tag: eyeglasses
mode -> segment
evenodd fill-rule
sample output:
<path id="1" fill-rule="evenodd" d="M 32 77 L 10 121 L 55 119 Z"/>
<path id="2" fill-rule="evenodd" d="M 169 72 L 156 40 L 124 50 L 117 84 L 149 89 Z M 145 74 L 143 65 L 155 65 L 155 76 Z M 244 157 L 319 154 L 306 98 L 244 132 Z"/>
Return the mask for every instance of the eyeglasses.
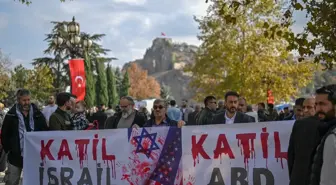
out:
<path id="1" fill-rule="evenodd" d="M 210 102 L 211 104 L 214 103 L 212 104 L 217 104 L 217 102 Z"/>
<path id="2" fill-rule="evenodd" d="M 154 110 L 159 109 L 160 109 L 160 110 L 164 108 L 164 106 L 160 105 L 158 106 L 154 105 L 153 108 Z"/>
<path id="3" fill-rule="evenodd" d="M 127 105 L 125 106 L 120 106 L 120 108 L 127 108 L 129 106 Z"/>

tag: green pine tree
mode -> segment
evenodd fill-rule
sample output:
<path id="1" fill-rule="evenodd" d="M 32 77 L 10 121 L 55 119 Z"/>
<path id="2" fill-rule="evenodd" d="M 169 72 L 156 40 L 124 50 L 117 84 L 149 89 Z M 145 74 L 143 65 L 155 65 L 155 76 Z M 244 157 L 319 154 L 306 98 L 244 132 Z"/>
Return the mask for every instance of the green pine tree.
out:
<path id="1" fill-rule="evenodd" d="M 123 76 L 119 67 L 116 67 L 115 70 L 116 84 L 117 92 L 119 96 L 120 98 L 121 96 L 121 92 L 122 82 Z"/>
<path id="2" fill-rule="evenodd" d="M 88 108 L 90 108 L 94 106 L 96 102 L 96 95 L 95 90 L 94 75 L 92 69 L 92 63 L 89 56 L 88 56 L 86 52 L 85 53 L 85 64 L 86 82 L 86 90 L 85 101 L 87 105 Z"/>
<path id="3" fill-rule="evenodd" d="M 117 104 L 119 99 L 117 90 L 116 81 L 116 77 L 114 71 L 110 65 L 108 65 L 106 69 L 107 82 L 108 92 L 109 101 L 109 105 L 115 105 Z"/>
<path id="4" fill-rule="evenodd" d="M 123 77 L 121 86 L 120 91 L 120 97 L 127 96 L 129 95 L 130 82 L 129 81 L 128 71 L 126 69 L 126 72 L 125 72 Z"/>
<path id="5" fill-rule="evenodd" d="M 108 96 L 107 85 L 107 81 L 105 71 L 105 64 L 98 59 L 96 61 L 97 74 L 96 91 L 97 105 L 101 105 L 102 104 L 106 105 L 108 102 Z"/>

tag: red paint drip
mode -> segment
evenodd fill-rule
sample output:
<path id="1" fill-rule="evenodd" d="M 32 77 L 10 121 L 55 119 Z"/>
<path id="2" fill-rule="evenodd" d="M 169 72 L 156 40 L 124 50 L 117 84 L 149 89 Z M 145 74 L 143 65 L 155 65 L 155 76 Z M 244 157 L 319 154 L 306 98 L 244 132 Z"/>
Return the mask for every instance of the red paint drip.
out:
<path id="1" fill-rule="evenodd" d="M 268 168 L 268 141 L 269 133 L 267 133 L 267 129 L 265 126 L 263 129 L 262 127 L 262 132 L 260 136 L 262 149 L 263 157 L 265 160 L 266 158 L 266 168 Z"/>
<path id="2" fill-rule="evenodd" d="M 163 145 L 165 141 L 163 141 L 165 140 L 161 137 L 158 138 L 158 143 L 161 143 L 159 144 Z"/>
<path id="3" fill-rule="evenodd" d="M 89 139 L 77 139 L 79 140 L 75 140 L 77 155 L 78 159 L 79 157 L 80 168 L 83 168 L 83 161 L 88 159 L 87 154 L 87 147 L 90 141 Z"/>
<path id="4" fill-rule="evenodd" d="M 254 140 L 256 137 L 256 133 L 247 133 L 245 134 L 237 134 L 236 137 L 238 140 L 238 146 L 241 147 L 242 153 L 244 157 L 244 160 L 245 168 L 248 168 L 249 159 L 252 157 L 253 158 L 255 158 L 254 141 Z"/>
<path id="5" fill-rule="evenodd" d="M 275 152 L 275 158 L 277 159 L 277 163 L 279 158 L 280 160 L 282 169 L 284 169 L 283 160 L 284 159 L 288 160 L 286 159 L 288 159 L 287 152 L 281 152 L 281 144 L 279 136 L 279 132 L 274 132 L 274 136 Z"/>

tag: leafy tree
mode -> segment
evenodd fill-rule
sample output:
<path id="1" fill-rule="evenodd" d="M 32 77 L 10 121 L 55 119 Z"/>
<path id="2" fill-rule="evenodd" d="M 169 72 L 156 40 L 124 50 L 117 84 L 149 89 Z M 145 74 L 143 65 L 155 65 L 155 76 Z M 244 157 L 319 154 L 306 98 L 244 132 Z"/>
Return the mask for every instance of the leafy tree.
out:
<path id="1" fill-rule="evenodd" d="M 36 100 L 40 102 L 44 102 L 53 92 L 54 91 L 53 82 L 53 76 L 54 76 L 51 72 L 50 68 L 46 66 L 38 66 L 40 67 L 36 67 L 32 70 L 27 70 L 28 72 L 28 77 L 27 82 L 24 87 L 30 90 L 32 95 L 32 99 Z"/>
<path id="2" fill-rule="evenodd" d="M 127 71 L 129 75 L 130 85 L 130 89 L 129 94 L 133 97 L 139 100 L 150 98 L 156 98 L 160 97 L 160 86 L 158 82 L 154 78 L 147 75 L 147 71 L 142 69 L 135 63 L 131 63 L 129 67 L 128 66 Z"/>
<path id="3" fill-rule="evenodd" d="M 128 70 L 126 70 L 123 76 L 120 88 L 120 97 L 127 96 L 129 95 L 129 89 L 131 86 L 130 87 L 130 82 L 129 77 Z"/>
<path id="4" fill-rule="evenodd" d="M 201 99 L 206 95 L 211 94 L 220 97 L 228 90 L 235 90 L 248 99 L 249 102 L 254 103 L 266 100 L 267 88 L 272 90 L 276 100 L 287 100 L 298 93 L 298 90 L 309 83 L 312 77 L 313 66 L 306 63 L 307 62 L 298 63 L 293 60 L 286 49 L 288 43 L 282 37 L 275 35 L 274 39 L 265 37 L 263 32 L 265 21 L 269 24 L 280 22 L 281 18 L 280 14 L 281 6 L 277 4 L 272 0 L 258 0 L 258 3 L 251 3 L 242 7 L 241 5 L 237 10 L 235 6 L 223 6 L 224 1 L 219 1 L 211 0 L 212 3 L 209 7 L 207 16 L 200 19 L 194 19 L 199 23 L 199 27 L 201 31 L 199 38 L 203 42 L 197 55 L 196 63 L 192 66 L 188 66 L 186 70 L 193 73 L 193 78 L 191 84 L 197 91 L 198 98 Z M 286 32 L 286 26 L 281 29 Z M 231 24 L 232 20 L 235 24 Z"/>
<path id="5" fill-rule="evenodd" d="M 29 73 L 30 71 L 24 67 L 23 66 L 21 63 L 20 65 L 16 66 L 13 71 L 11 77 L 12 75 L 12 82 L 14 82 L 15 86 L 16 89 L 21 88 L 25 88 L 29 79 L 30 75 Z"/>
<path id="6" fill-rule="evenodd" d="M 111 66 L 109 63 L 106 69 L 106 73 L 108 85 L 108 90 L 109 104 L 111 105 L 115 105 L 117 104 L 119 99 L 117 89 L 116 81 L 116 77 L 114 71 Z"/>
<path id="7" fill-rule="evenodd" d="M 92 66 L 92 62 L 90 58 L 86 52 L 85 53 L 85 61 L 84 66 L 85 64 L 86 83 L 86 90 L 85 101 L 87 105 L 87 107 L 93 107 L 95 104 L 96 106 L 96 96 L 95 87 L 94 76 Z"/>
<path id="8" fill-rule="evenodd" d="M 265 36 L 267 37 L 275 35 L 283 36 L 289 43 L 287 50 L 297 50 L 301 56 L 298 61 L 301 61 L 305 58 L 302 57 L 313 56 L 314 58 L 314 62 L 323 64 L 329 69 L 333 67 L 333 64 L 336 60 L 336 45 L 334 44 L 336 40 L 336 25 L 334 19 L 336 16 L 336 4 L 334 0 L 291 0 L 285 4 L 278 0 L 273 0 L 273 3 L 277 3 L 282 5 L 287 6 L 287 10 L 283 12 L 283 18 L 281 22 L 274 24 L 265 24 L 266 32 Z M 305 12 L 308 20 L 302 33 L 295 34 L 290 30 L 283 32 L 278 29 L 284 26 L 288 28 L 291 26 L 293 16 L 295 11 L 299 11 Z M 239 11 L 240 9 L 244 9 L 244 6 L 248 6 L 252 4 L 257 4 L 261 1 L 241 0 L 240 1 L 234 0 L 222 1 L 219 14 L 225 13 L 225 7 L 233 7 L 235 11 Z M 227 15 L 226 21 L 232 24 L 236 24 L 237 17 Z M 207 4 L 208 0 L 206 0 Z"/>
<path id="9" fill-rule="evenodd" d="M 170 86 L 168 86 L 163 83 L 161 86 L 160 93 L 161 98 L 165 99 L 166 100 L 174 99 L 171 94 L 171 91 Z"/>
<path id="10" fill-rule="evenodd" d="M 43 57 L 34 59 L 33 66 L 45 65 L 50 66 L 51 70 L 56 76 L 54 84 L 55 88 L 61 91 L 69 84 L 69 66 L 63 62 L 71 58 L 85 58 L 86 52 L 89 58 L 94 60 L 98 57 L 100 61 L 104 62 L 111 61 L 112 58 L 101 57 L 106 55 L 109 50 L 103 48 L 103 46 L 97 43 L 106 35 L 104 34 L 95 34 L 91 35 L 84 32 L 80 33 L 81 38 L 85 39 L 89 39 L 93 42 L 91 47 L 87 50 L 82 44 L 76 47 L 70 46 L 69 48 L 66 41 L 70 39 L 70 34 L 66 30 L 66 26 L 69 22 L 65 21 L 61 22 L 52 21 L 53 27 L 50 34 L 47 34 L 45 40 L 48 44 L 48 49 L 44 50 L 44 54 L 48 55 L 53 57 Z M 54 39 L 58 36 L 64 39 L 63 43 L 60 45 L 55 45 Z M 96 65 L 92 65 L 93 70 Z"/>
<path id="11" fill-rule="evenodd" d="M 116 83 L 118 95 L 121 97 L 121 92 L 122 82 L 123 76 L 119 67 L 116 67 L 115 70 Z"/>
<path id="12" fill-rule="evenodd" d="M 97 69 L 96 70 L 97 74 L 96 89 L 96 93 L 97 103 L 98 105 L 102 104 L 106 104 L 105 105 L 108 103 L 108 99 L 107 82 L 105 70 L 105 66 L 104 63 L 98 60 L 96 60 L 96 65 Z"/>
<path id="13" fill-rule="evenodd" d="M 2 52 L 0 48 L 0 100 L 3 100 L 8 97 L 8 93 L 9 93 L 11 87 L 10 80 L 10 67 L 12 64 L 11 60 L 8 56 L 3 53 Z"/>

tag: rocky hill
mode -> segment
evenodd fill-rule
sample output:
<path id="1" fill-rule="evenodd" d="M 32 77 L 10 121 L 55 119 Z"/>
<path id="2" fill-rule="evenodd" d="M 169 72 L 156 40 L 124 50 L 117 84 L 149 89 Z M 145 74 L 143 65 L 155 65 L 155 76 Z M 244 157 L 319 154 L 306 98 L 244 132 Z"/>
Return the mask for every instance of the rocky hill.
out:
<path id="1" fill-rule="evenodd" d="M 182 99 L 189 99 L 194 96 L 193 91 L 189 86 L 190 79 L 190 75 L 183 72 L 183 68 L 186 64 L 190 64 L 194 62 L 195 58 L 195 54 L 198 48 L 195 46 L 184 43 L 173 43 L 172 39 L 168 38 L 157 38 L 152 41 L 152 46 L 146 50 L 143 59 L 139 59 L 134 61 L 137 65 L 144 69 L 148 71 L 148 75 L 155 77 L 160 84 L 164 84 L 170 87 L 173 96 L 178 103 L 180 103 Z M 129 66 L 131 62 L 126 64 L 122 67 L 125 69 Z"/>

